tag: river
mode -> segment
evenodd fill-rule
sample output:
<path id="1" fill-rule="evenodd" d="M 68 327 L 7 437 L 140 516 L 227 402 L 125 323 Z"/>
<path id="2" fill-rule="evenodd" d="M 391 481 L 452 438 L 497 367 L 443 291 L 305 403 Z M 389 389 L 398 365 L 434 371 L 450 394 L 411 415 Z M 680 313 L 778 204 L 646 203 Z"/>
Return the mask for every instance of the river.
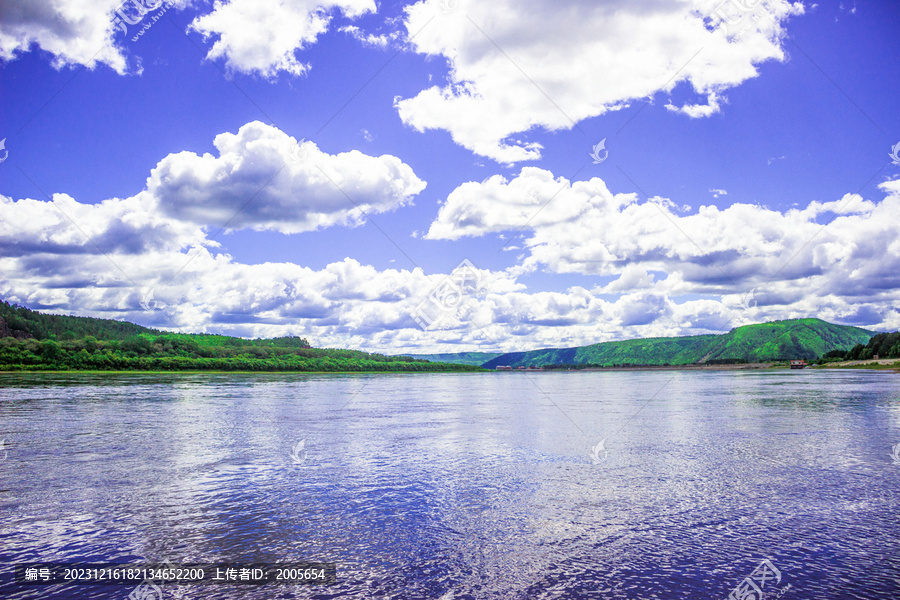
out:
<path id="1" fill-rule="evenodd" d="M 724 598 L 749 579 L 770 599 L 900 598 L 900 458 L 890 455 L 900 440 L 900 374 L 869 371 L 767 371 L 565 372 L 373 375 L 234 374 L 0 374 L 0 597 L 14 598 L 136 598 L 134 585 L 21 585 L 12 580 L 12 564 L 31 562 L 279 563 L 323 561 L 337 564 L 337 583 L 329 586 L 206 584 L 160 586 L 162 598 L 218 598 L 627 599 Z"/>

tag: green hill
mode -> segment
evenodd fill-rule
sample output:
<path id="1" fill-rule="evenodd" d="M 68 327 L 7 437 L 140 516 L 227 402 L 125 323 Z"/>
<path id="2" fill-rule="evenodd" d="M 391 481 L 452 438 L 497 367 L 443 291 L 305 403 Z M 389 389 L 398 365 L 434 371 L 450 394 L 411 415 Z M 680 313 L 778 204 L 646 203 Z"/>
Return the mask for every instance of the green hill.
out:
<path id="1" fill-rule="evenodd" d="M 849 350 L 857 344 L 866 344 L 875 333 L 861 328 L 831 324 L 819 318 L 786 320 L 738 327 L 725 334 L 626 340 L 565 349 L 548 349 L 503 354 L 482 364 L 486 369 L 502 365 L 516 367 L 555 364 L 589 364 L 605 366 L 622 365 L 680 365 L 723 362 L 760 362 L 795 359 L 814 359 L 832 350 Z"/>
<path id="2" fill-rule="evenodd" d="M 82 338 L 89 335 L 99 339 L 121 340 L 133 335 L 148 334 L 162 334 L 163 332 L 127 322 L 104 319 L 46 314 L 19 306 L 0 301 L 0 338 L 8 337 L 43 340 L 47 339 L 68 340 Z"/>
<path id="3" fill-rule="evenodd" d="M 332 372 L 359 371 L 468 371 L 481 369 L 472 365 L 438 363 L 406 357 L 390 356 L 351 350 L 312 348 L 306 339 L 295 337 L 250 340 L 220 335 L 171 333 L 113 320 L 47 314 L 0 301 L 0 370 L 184 370 Z"/>

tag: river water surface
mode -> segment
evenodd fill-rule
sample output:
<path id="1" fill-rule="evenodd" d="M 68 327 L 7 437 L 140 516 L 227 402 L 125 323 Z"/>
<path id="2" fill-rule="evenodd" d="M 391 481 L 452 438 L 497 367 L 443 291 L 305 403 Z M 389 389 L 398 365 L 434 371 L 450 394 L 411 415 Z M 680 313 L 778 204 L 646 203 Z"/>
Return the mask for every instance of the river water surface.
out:
<path id="1" fill-rule="evenodd" d="M 0 598 L 126 598 L 135 590 L 124 585 L 27 587 L 12 582 L 12 564 L 35 561 L 204 563 L 328 561 L 337 563 L 338 583 L 332 586 L 162 586 L 163 598 L 676 599 L 724 599 L 767 559 L 779 576 L 765 582 L 766 599 L 900 598 L 900 460 L 892 459 L 892 447 L 900 442 L 900 375 L 881 372 L 766 371 L 564 372 L 387 375 L 0 375 Z"/>

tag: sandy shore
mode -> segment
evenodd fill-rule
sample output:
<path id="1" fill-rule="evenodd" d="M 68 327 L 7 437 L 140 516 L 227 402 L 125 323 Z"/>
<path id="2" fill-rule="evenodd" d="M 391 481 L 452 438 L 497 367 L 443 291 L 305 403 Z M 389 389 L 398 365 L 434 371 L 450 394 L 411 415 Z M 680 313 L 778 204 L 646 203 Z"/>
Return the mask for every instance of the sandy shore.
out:
<path id="1" fill-rule="evenodd" d="M 817 366 L 814 368 L 865 368 L 867 367 L 883 369 L 891 369 L 900 370 L 900 359 L 893 358 L 887 359 L 876 359 L 849 361 L 845 361 L 830 363 L 823 365 Z"/>

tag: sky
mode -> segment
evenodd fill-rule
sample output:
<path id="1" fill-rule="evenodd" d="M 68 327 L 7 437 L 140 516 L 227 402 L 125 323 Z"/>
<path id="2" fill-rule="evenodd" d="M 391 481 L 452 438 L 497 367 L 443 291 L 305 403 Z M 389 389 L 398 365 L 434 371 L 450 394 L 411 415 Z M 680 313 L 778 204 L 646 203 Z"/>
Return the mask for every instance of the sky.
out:
<path id="1" fill-rule="evenodd" d="M 900 6 L 894 1 L 795 3 L 778 0 L 532 0 L 383 2 L 344 0 L 3 0 L 0 17 L 0 299 L 41 311 L 124 320 L 167 330 L 255 337 L 302 336 L 318 347 L 343 347 L 388 353 L 527 350 L 644 337 L 722 333 L 749 323 L 809 317 L 881 331 L 900 329 L 900 64 L 896 59 Z"/>

